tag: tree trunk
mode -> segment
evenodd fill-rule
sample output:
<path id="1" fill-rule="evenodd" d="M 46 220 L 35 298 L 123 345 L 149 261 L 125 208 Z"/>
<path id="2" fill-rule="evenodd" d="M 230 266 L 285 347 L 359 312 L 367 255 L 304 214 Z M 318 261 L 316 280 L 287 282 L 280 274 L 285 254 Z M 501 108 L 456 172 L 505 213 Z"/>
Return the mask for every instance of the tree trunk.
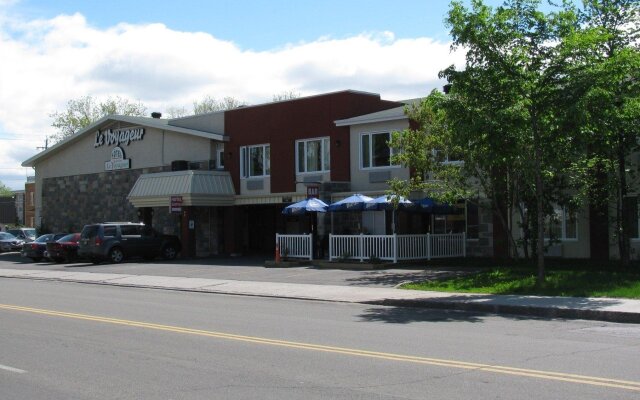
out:
<path id="1" fill-rule="evenodd" d="M 621 130 L 618 135 L 618 144 L 617 148 L 618 164 L 619 186 L 617 203 L 617 214 L 619 230 L 618 240 L 620 256 L 620 262 L 622 267 L 628 267 L 630 263 L 630 231 L 627 207 L 625 199 L 627 195 L 626 168 L 625 152 L 624 143 L 625 143 L 624 134 Z"/>
<path id="2" fill-rule="evenodd" d="M 532 126 L 533 134 L 535 173 L 535 189 L 537 220 L 537 285 L 540 286 L 544 284 L 545 280 L 544 240 L 544 192 L 542 172 L 542 147 L 537 117 L 535 110 L 532 114 Z"/>

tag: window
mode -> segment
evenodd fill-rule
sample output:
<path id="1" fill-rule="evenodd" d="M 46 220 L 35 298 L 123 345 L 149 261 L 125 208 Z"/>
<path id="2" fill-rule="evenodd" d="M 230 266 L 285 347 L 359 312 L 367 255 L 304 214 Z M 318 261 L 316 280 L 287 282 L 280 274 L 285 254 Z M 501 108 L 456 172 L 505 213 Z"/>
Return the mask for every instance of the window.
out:
<path id="1" fill-rule="evenodd" d="M 104 236 L 107 237 L 111 237 L 116 236 L 117 232 L 117 227 L 115 226 L 104 226 Z"/>
<path id="2" fill-rule="evenodd" d="M 440 150 L 439 150 L 433 149 L 435 150 L 432 150 L 435 160 L 443 164 L 459 164 L 463 162 L 461 159 L 460 155 L 454 154 L 448 154 Z"/>
<path id="3" fill-rule="evenodd" d="M 220 147 L 217 151 L 216 163 L 216 167 L 219 169 L 223 169 L 224 167 L 224 148 L 220 149 Z"/>
<path id="4" fill-rule="evenodd" d="M 261 177 L 270 175 L 270 145 L 257 145 L 255 146 L 244 146 L 240 148 L 240 173 L 242 178 L 253 177 Z"/>
<path id="5" fill-rule="evenodd" d="M 546 217 L 545 222 L 545 239 L 549 239 L 551 238 L 561 240 L 577 240 L 577 217 L 575 212 L 571 212 L 565 207 L 556 206 L 552 215 Z"/>
<path id="6" fill-rule="evenodd" d="M 321 139 L 301 140 L 296 142 L 297 173 L 320 172 L 325 172 L 330 170 L 330 165 L 329 138 L 323 138 Z"/>
<path id="7" fill-rule="evenodd" d="M 434 214 L 432 222 L 433 223 L 431 232 L 435 234 L 440 234 L 459 233 L 466 232 L 466 239 L 478 239 L 479 229 L 479 219 L 478 206 L 471 202 L 461 201 L 451 207 L 454 209 L 448 214 Z"/>
<path id="8" fill-rule="evenodd" d="M 141 229 L 142 227 L 138 225 L 123 225 L 119 228 L 121 229 L 121 234 L 124 236 L 140 236 L 141 234 Z"/>
<path id="9" fill-rule="evenodd" d="M 388 142 L 390 139 L 390 135 L 387 131 L 382 133 L 373 133 L 363 134 L 361 137 L 361 143 L 360 147 L 361 151 L 361 167 L 364 168 L 387 167 L 392 166 L 390 158 L 393 153 L 392 149 L 388 146 Z"/>

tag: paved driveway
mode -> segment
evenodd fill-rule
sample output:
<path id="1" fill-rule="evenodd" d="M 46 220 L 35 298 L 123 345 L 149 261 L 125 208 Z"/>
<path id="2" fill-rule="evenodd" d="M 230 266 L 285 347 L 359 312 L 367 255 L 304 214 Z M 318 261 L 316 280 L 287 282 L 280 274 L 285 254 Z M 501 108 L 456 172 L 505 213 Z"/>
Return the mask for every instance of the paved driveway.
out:
<path id="1" fill-rule="evenodd" d="M 362 270 L 323 269 L 307 266 L 288 268 L 264 268 L 265 257 L 246 257 L 212 258 L 189 260 L 177 260 L 169 262 L 159 260 L 152 262 L 137 260 L 120 264 L 105 264 L 95 265 L 85 262 L 62 264 L 50 262 L 33 263 L 30 259 L 23 258 L 17 253 L 0 253 L 0 268 L 49 270 L 56 271 L 69 271 L 74 270 L 88 272 L 115 273 L 141 275 L 168 276 L 270 282 L 279 282 L 373 287 L 393 287 L 403 282 L 433 279 L 443 275 L 462 273 L 453 269 L 430 269 L 417 267 L 408 269 Z"/>

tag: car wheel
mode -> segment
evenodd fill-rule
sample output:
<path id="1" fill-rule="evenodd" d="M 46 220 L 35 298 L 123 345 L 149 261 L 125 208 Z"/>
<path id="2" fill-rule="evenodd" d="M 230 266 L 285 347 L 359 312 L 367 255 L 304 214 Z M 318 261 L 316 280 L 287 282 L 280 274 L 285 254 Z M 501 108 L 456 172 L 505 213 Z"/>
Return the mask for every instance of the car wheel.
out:
<path id="1" fill-rule="evenodd" d="M 171 260 L 175 259 L 177 255 L 177 251 L 175 247 L 175 246 L 168 244 L 170 245 L 165 245 L 162 250 L 162 256 L 164 259 Z"/>
<path id="2" fill-rule="evenodd" d="M 122 262 L 124 258 L 124 254 L 122 250 L 118 247 L 113 247 L 109 252 L 109 260 L 113 263 L 117 264 Z"/>
<path id="3" fill-rule="evenodd" d="M 40 262 L 42 259 L 42 257 L 31 257 L 31 259 L 35 262 Z"/>

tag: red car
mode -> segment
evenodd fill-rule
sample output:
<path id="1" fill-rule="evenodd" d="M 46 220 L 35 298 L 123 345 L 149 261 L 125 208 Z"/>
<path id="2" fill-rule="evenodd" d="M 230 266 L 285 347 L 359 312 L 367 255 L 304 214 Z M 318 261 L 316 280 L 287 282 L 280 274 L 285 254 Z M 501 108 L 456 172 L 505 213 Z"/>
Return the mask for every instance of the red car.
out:
<path id="1" fill-rule="evenodd" d="M 58 263 L 65 262 L 71 262 L 77 259 L 78 242 L 80 238 L 80 233 L 71 233 L 55 241 L 49 241 L 46 245 L 46 253 L 48 258 Z"/>

